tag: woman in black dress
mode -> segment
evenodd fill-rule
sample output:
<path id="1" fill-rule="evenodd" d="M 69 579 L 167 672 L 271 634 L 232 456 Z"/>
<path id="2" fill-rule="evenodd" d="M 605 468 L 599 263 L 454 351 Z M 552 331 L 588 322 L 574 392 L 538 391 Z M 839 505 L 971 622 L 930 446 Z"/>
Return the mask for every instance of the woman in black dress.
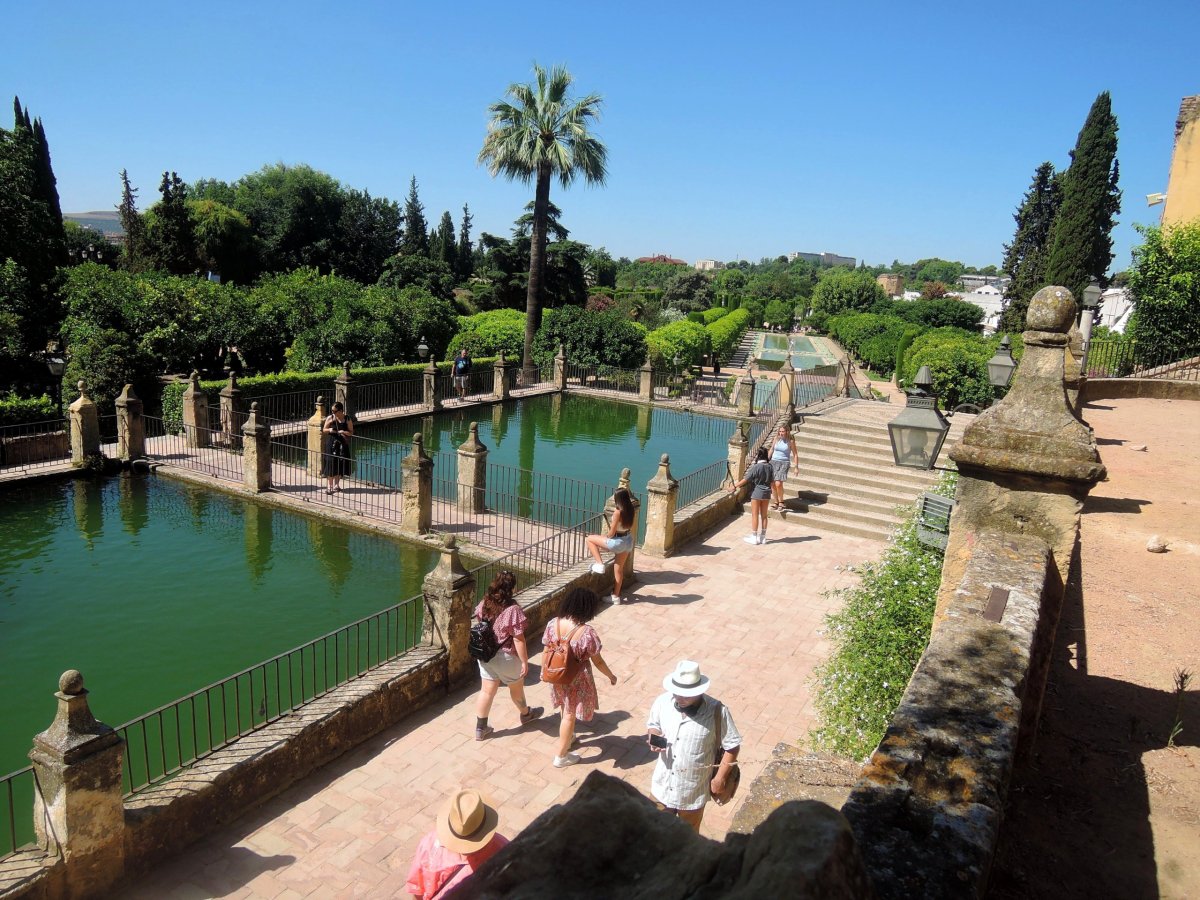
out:
<path id="1" fill-rule="evenodd" d="M 340 479 L 350 472 L 350 439 L 354 433 L 353 422 L 347 418 L 343 403 L 335 402 L 332 407 L 331 414 L 325 419 L 322 430 L 326 441 L 325 451 L 323 455 L 322 475 L 327 478 L 327 495 L 341 490 Z"/>

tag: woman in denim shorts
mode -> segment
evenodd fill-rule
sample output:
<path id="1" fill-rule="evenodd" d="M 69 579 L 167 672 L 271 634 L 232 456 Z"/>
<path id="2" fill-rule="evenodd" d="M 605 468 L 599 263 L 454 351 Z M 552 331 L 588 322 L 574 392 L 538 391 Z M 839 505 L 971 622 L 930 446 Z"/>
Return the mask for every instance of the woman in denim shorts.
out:
<path id="1" fill-rule="evenodd" d="M 494 634 L 500 648 L 489 662 L 478 661 L 482 684 L 477 703 L 476 741 L 483 741 L 495 731 L 487 722 L 493 701 L 501 685 L 508 687 L 511 699 L 519 712 L 522 726 L 542 716 L 543 707 L 530 707 L 525 700 L 524 679 L 528 672 L 528 662 L 525 632 L 528 623 L 525 614 L 513 596 L 517 580 L 511 571 L 502 571 L 493 580 L 474 614 L 477 619 L 491 621 Z"/>
<path id="2" fill-rule="evenodd" d="M 605 567 L 601 554 L 602 549 L 615 554 L 614 569 L 614 592 L 606 601 L 616 605 L 620 605 L 624 576 L 624 564 L 633 548 L 633 538 L 631 532 L 634 516 L 631 492 L 624 488 L 618 488 L 613 496 L 615 509 L 607 535 L 589 535 L 586 539 L 586 546 L 595 560 L 591 570 L 597 574 L 604 574 Z"/>

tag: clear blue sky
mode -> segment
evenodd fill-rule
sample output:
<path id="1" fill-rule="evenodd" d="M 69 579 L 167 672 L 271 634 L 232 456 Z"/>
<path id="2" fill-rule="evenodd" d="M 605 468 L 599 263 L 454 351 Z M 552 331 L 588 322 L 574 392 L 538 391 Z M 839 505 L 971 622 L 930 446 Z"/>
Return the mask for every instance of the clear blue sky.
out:
<path id="1" fill-rule="evenodd" d="M 118 171 L 127 167 L 144 207 L 155 200 L 161 171 L 231 180 L 271 162 L 308 163 L 352 186 L 401 201 L 414 174 L 431 223 L 469 202 L 478 230 L 506 234 L 532 190 L 492 178 L 475 163 L 491 104 L 514 81 L 528 80 L 532 61 L 567 64 L 580 91 L 604 95 L 604 116 L 597 129 L 611 152 L 607 186 L 551 190 L 573 237 L 622 257 L 666 253 L 682 258 L 755 259 L 794 250 L 839 252 L 875 263 L 939 256 L 977 265 L 999 263 L 1015 210 L 1037 164 L 1048 159 L 1062 168 L 1096 93 L 1109 89 L 1120 125 L 1119 156 L 1124 203 L 1115 237 L 1114 271 L 1128 266 L 1134 223 L 1157 222 L 1160 208 L 1146 208 L 1144 194 L 1165 189 L 1180 97 L 1200 92 L 1200 2 L 1014 2 L 1005 4 L 567 3 L 541 5 L 366 2 L 40 3 L 0 0 L 6 35 L 0 61 L 0 96 L 17 94 L 46 125 L 64 211 L 111 209 L 119 199 Z"/>

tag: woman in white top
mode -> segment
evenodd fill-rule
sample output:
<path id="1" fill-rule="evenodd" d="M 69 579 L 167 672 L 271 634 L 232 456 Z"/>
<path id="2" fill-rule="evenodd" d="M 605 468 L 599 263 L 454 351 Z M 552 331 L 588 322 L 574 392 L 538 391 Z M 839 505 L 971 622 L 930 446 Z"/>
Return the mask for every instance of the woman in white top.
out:
<path id="1" fill-rule="evenodd" d="M 798 472 L 797 448 L 792 434 L 786 426 L 781 426 L 778 431 L 777 436 L 773 444 L 770 460 L 773 472 L 771 509 L 779 510 L 784 508 L 784 483 L 787 477 L 789 469 Z"/>

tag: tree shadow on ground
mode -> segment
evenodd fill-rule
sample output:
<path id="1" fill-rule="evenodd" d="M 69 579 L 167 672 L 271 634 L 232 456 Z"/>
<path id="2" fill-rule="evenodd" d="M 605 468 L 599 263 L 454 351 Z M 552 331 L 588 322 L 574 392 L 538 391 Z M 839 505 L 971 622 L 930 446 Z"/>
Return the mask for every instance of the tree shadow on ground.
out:
<path id="1" fill-rule="evenodd" d="M 636 593 L 631 593 L 625 603 L 649 604 L 662 606 L 685 605 L 704 599 L 702 595 L 693 593 L 685 594 L 675 594 L 667 596 L 640 595 Z"/>
<path id="2" fill-rule="evenodd" d="M 1141 507 L 1151 505 L 1151 501 L 1132 498 L 1120 498 L 1098 497 L 1088 497 L 1083 506 L 1083 513 L 1100 513 L 1137 514 L 1141 512 Z"/>

